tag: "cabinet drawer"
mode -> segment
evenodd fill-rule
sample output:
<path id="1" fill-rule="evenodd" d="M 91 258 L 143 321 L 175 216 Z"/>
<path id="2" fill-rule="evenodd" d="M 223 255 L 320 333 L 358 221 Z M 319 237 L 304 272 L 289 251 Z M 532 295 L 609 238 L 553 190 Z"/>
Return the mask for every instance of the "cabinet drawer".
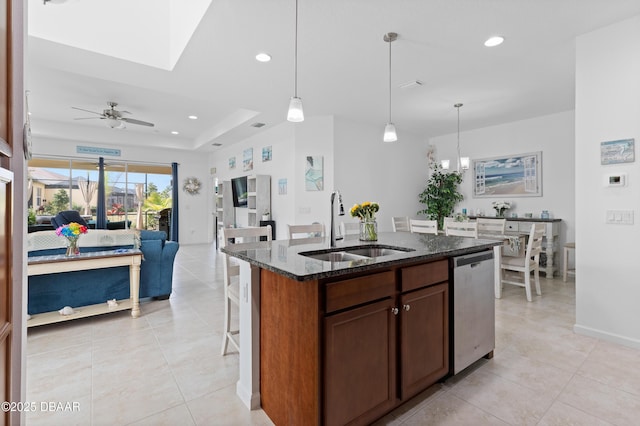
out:
<path id="1" fill-rule="evenodd" d="M 391 271 L 384 272 L 356 278 L 326 284 L 326 301 L 325 307 L 326 313 L 332 312 L 368 302 L 393 296 L 395 292 L 395 284 L 394 273 Z"/>
<path id="2" fill-rule="evenodd" d="M 508 231 L 518 231 L 519 229 L 519 222 L 511 221 L 507 221 L 506 224 L 505 230 Z"/>
<path id="3" fill-rule="evenodd" d="M 532 224 L 531 222 L 519 222 L 518 225 L 519 225 L 518 230 L 520 232 L 530 232 Z"/>
<path id="4" fill-rule="evenodd" d="M 402 286 L 401 291 L 404 292 L 413 290 L 430 285 L 446 281 L 448 281 L 449 274 L 448 261 L 446 260 L 442 260 L 421 265 L 404 268 L 401 271 L 402 280 L 401 285 Z"/>

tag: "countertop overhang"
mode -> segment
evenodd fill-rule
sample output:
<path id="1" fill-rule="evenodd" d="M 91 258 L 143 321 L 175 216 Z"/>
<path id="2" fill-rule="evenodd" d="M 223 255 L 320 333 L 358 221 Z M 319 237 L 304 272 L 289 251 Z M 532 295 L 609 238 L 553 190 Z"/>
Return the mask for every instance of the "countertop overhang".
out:
<path id="1" fill-rule="evenodd" d="M 463 255 L 491 249 L 495 246 L 504 244 L 502 240 L 479 239 L 427 234 L 419 234 L 404 232 L 380 232 L 378 236 L 378 241 L 372 242 L 359 241 L 358 235 L 350 235 L 338 241 L 335 248 L 330 248 L 329 239 L 324 237 L 287 240 L 264 241 L 236 245 L 232 244 L 221 248 L 222 252 L 259 267 L 298 281 L 316 280 L 399 265 L 404 263 L 426 261 L 433 259 Z M 413 250 L 395 254 L 353 261 L 341 262 L 324 261 L 301 255 L 304 252 L 323 250 L 340 250 L 364 246 L 379 246 L 396 247 Z"/>

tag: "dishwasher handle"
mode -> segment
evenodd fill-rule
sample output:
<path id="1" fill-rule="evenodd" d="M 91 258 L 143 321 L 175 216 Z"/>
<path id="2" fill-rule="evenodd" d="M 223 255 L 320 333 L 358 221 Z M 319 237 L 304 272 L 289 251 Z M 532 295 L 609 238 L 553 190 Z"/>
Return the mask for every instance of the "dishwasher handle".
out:
<path id="1" fill-rule="evenodd" d="M 484 261 L 488 260 L 493 259 L 493 251 L 485 251 L 487 252 L 476 253 L 468 255 L 460 256 L 453 258 L 453 264 L 454 268 L 461 267 L 467 265 L 471 265 L 471 267 L 477 266 L 478 263 Z"/>

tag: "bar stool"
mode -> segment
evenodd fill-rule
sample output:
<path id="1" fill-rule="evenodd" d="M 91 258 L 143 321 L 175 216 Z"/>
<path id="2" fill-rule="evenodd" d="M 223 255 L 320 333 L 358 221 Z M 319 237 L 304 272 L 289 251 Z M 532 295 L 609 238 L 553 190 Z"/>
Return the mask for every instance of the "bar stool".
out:
<path id="1" fill-rule="evenodd" d="M 570 270 L 568 266 L 569 258 L 569 251 L 571 250 L 575 250 L 575 242 L 569 242 L 571 243 L 566 243 L 564 246 L 564 254 L 563 277 L 563 281 L 566 282 L 568 274 L 575 276 L 575 268 L 571 269 Z"/>

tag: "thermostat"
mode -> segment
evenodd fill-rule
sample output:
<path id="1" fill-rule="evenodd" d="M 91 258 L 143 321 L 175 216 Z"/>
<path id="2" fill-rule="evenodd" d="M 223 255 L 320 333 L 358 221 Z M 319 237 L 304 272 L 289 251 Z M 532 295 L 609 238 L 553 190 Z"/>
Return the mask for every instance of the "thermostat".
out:
<path id="1" fill-rule="evenodd" d="M 605 186 L 614 187 L 626 186 L 627 177 L 627 173 L 620 173 L 616 174 L 610 174 L 605 177 Z"/>

